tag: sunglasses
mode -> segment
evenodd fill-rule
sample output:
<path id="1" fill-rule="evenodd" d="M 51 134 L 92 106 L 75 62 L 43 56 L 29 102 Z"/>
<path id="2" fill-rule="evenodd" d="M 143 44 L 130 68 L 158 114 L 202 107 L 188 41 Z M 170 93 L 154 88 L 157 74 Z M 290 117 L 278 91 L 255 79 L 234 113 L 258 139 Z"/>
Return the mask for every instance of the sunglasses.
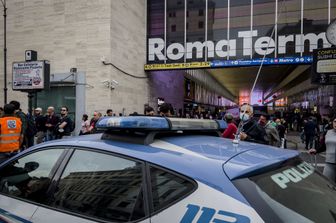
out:
<path id="1" fill-rule="evenodd" d="M 61 109 L 61 111 L 68 111 L 65 109 Z"/>

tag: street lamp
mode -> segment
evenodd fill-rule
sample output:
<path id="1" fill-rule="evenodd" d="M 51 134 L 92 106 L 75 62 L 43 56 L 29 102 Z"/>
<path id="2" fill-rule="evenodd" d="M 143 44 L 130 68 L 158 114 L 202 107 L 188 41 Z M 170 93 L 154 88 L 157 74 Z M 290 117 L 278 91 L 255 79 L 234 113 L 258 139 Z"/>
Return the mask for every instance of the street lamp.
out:
<path id="1" fill-rule="evenodd" d="M 4 14 L 3 13 L 4 19 L 4 50 L 3 48 L 4 54 L 4 104 L 7 104 L 7 55 L 6 38 L 6 21 L 7 13 L 6 0 L 1 0 L 1 2 L 3 6 Z"/>

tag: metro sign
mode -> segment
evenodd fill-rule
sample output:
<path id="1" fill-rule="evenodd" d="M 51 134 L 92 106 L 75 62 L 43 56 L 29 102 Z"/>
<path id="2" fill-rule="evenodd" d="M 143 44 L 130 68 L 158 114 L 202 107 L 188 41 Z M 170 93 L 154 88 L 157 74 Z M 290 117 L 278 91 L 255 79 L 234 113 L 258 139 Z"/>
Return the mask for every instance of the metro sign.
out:
<path id="1" fill-rule="evenodd" d="M 207 57 L 210 58 L 218 57 L 222 58 L 233 57 L 237 57 L 237 45 L 237 41 L 242 41 L 243 47 L 243 55 L 238 55 L 239 56 L 251 56 L 255 53 L 261 56 L 268 55 L 274 53 L 276 46 L 278 55 L 287 55 L 287 43 L 295 43 L 295 53 L 304 53 L 304 45 L 300 43 L 305 43 L 309 42 L 309 52 L 313 52 L 313 50 L 317 49 L 319 40 L 323 40 L 323 47 L 328 47 L 332 46 L 327 41 L 325 32 L 318 34 L 313 33 L 285 35 L 278 36 L 277 45 L 273 38 L 265 36 L 259 38 L 253 43 L 252 38 L 258 36 L 258 31 L 256 30 L 251 31 L 238 31 L 238 39 L 225 40 L 221 40 L 215 43 L 212 41 L 199 42 L 201 41 L 191 42 L 187 42 L 185 47 L 182 43 L 176 43 L 170 44 L 167 48 L 166 57 L 164 54 L 164 39 L 160 38 L 152 38 L 148 39 L 148 60 L 149 62 L 157 60 L 162 61 L 169 60 L 174 61 L 179 60 L 185 57 L 188 59 L 202 59 L 203 57 L 205 48 L 207 48 Z M 196 49 L 196 58 L 193 58 L 193 50 Z"/>

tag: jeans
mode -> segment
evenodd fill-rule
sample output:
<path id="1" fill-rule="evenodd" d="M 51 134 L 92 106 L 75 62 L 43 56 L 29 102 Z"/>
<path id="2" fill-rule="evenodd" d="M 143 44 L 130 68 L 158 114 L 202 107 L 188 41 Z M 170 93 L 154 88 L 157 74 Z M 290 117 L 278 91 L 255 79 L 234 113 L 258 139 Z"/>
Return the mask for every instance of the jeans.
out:
<path id="1" fill-rule="evenodd" d="M 310 149 L 314 147 L 314 135 L 305 135 L 305 140 L 306 144 L 305 148 L 306 150 Z"/>
<path id="2" fill-rule="evenodd" d="M 53 131 L 47 130 L 47 131 L 45 135 L 45 142 L 48 141 L 54 140 L 56 138 Z"/>

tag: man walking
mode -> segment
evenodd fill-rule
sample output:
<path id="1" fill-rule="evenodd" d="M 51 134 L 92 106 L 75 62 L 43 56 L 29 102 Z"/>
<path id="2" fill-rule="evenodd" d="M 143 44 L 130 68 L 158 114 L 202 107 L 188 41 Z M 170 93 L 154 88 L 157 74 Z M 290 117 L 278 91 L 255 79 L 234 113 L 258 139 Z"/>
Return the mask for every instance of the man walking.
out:
<path id="1" fill-rule="evenodd" d="M 309 117 L 308 121 L 306 122 L 304 126 L 305 142 L 305 149 L 308 150 L 314 147 L 313 143 L 314 141 L 315 134 L 317 133 L 317 124 L 314 122 L 312 117 Z"/>
<path id="2" fill-rule="evenodd" d="M 6 104 L 4 107 L 4 113 L 2 117 L 0 119 L 0 163 L 4 162 L 6 160 L 17 153 L 20 149 L 23 137 L 22 130 L 22 123 L 20 119 L 20 118 L 14 116 L 15 109 L 14 105 L 10 104 Z"/>

